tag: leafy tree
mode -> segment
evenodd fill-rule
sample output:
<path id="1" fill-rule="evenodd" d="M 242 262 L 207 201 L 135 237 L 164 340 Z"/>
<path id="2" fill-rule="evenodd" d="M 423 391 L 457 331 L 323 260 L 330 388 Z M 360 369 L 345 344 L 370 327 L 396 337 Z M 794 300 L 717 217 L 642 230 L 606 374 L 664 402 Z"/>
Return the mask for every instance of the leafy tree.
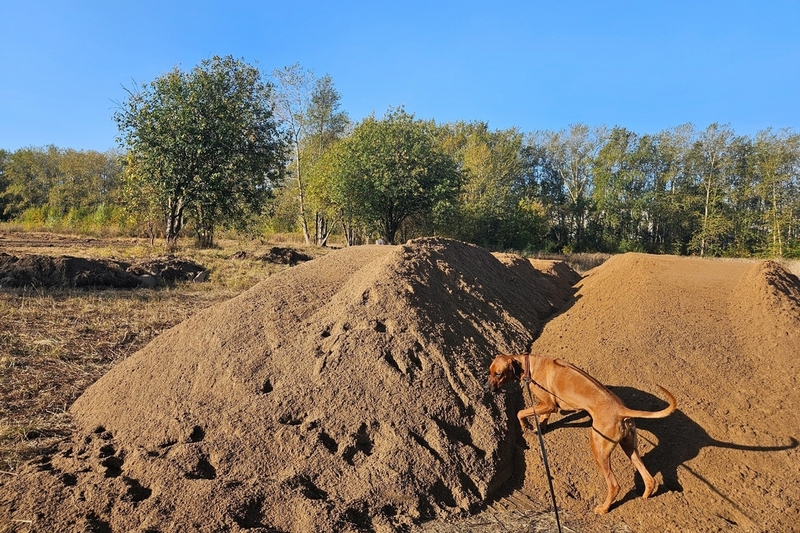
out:
<path id="1" fill-rule="evenodd" d="M 272 110 L 272 86 L 263 80 L 257 69 L 239 60 L 217 56 L 202 62 L 188 73 L 177 68 L 157 78 L 148 85 L 129 92 L 129 97 L 114 115 L 121 134 L 120 142 L 128 149 L 131 159 L 129 180 L 147 180 L 148 186 L 141 189 L 157 191 L 158 199 L 165 208 L 165 231 L 168 245 L 175 245 L 187 214 L 195 222 L 199 244 L 207 246 L 213 243 L 214 228 L 223 223 L 243 226 L 251 215 L 260 211 L 275 185 L 280 183 L 285 155 L 285 142 L 278 129 Z"/>
<path id="2" fill-rule="evenodd" d="M 403 222 L 413 217 L 432 215 L 438 202 L 454 201 L 460 184 L 460 175 L 453 160 L 436 147 L 431 124 L 417 120 L 401 108 L 389 111 L 381 120 L 369 117 L 356 126 L 351 136 L 337 143 L 325 158 L 324 166 L 328 174 L 331 203 L 339 209 L 344 220 L 352 220 L 377 233 L 389 242 L 393 242 Z"/>
<path id="3" fill-rule="evenodd" d="M 598 153 L 593 166 L 594 181 L 592 196 L 594 207 L 594 224 L 597 235 L 596 247 L 605 251 L 631 250 L 641 246 L 640 237 L 645 210 L 642 200 L 646 186 L 646 175 L 639 167 L 640 161 L 637 157 L 640 140 L 636 134 L 624 128 L 615 127 L 611 131 L 606 141 Z"/>
<path id="4" fill-rule="evenodd" d="M 10 153 L 4 149 L 0 149 L 0 220 L 6 220 L 7 216 L 5 214 L 6 200 L 3 193 L 8 188 L 9 182 L 6 172 L 6 166 L 10 157 Z"/>
<path id="5" fill-rule="evenodd" d="M 341 96 L 334 86 L 332 79 L 328 74 L 319 79 L 315 80 L 309 103 L 305 113 L 305 119 L 308 129 L 308 134 L 305 140 L 303 149 L 304 158 L 312 168 L 327 150 L 337 141 L 343 138 L 350 123 L 347 114 L 340 110 Z M 314 212 L 314 243 L 324 247 L 334 226 L 329 221 L 337 215 L 330 212 L 329 203 L 318 195 L 311 194 L 309 200 Z"/>
<path id="6" fill-rule="evenodd" d="M 562 246 L 569 242 L 572 251 L 582 251 L 586 245 L 585 238 L 587 218 L 590 211 L 593 185 L 593 164 L 598 152 L 604 143 L 607 133 L 604 128 L 590 128 L 584 124 L 573 124 L 568 130 L 537 132 L 533 138 L 538 154 L 538 164 L 546 182 L 546 188 L 557 207 L 553 226 L 560 226 L 561 234 L 557 240 Z"/>
<path id="7" fill-rule="evenodd" d="M 702 194 L 702 224 L 700 230 L 693 238 L 694 246 L 700 256 L 704 256 L 710 247 L 718 247 L 720 240 L 729 230 L 728 220 L 721 212 L 721 204 L 725 195 L 725 182 L 730 170 L 731 160 L 729 149 L 734 135 L 729 126 L 713 123 L 701 132 L 692 150 L 691 157 L 694 172 Z"/>
<path id="8" fill-rule="evenodd" d="M 3 205 L 3 216 L 7 218 L 18 217 L 29 210 L 45 211 L 51 222 L 70 222 L 65 217 L 74 219 L 88 216 L 91 212 L 103 209 L 115 203 L 121 172 L 120 156 L 113 152 L 80 151 L 72 149 L 60 149 L 52 145 L 42 148 L 25 148 L 7 155 L 4 177 L 5 185 L 0 191 Z"/>
<path id="9" fill-rule="evenodd" d="M 312 92 L 305 113 L 305 121 L 308 127 L 308 136 L 305 149 L 311 153 L 312 162 L 317 159 L 335 142 L 344 136 L 350 123 L 348 115 L 340 110 L 341 104 L 341 95 L 335 87 L 332 78 L 327 74 L 321 78 L 315 80 Z"/>
<path id="10" fill-rule="evenodd" d="M 115 153 L 104 154 L 94 151 L 79 151 L 72 149 L 58 151 L 56 182 L 51 184 L 48 196 L 48 205 L 64 214 L 71 209 L 80 208 L 92 210 L 107 202 L 111 203 L 115 200 L 112 195 L 118 186 L 118 182 L 121 171 L 121 164 Z"/>
<path id="11" fill-rule="evenodd" d="M 296 189 L 299 211 L 299 220 L 306 244 L 325 245 L 332 227 L 328 222 L 328 214 L 319 202 L 319 198 L 308 198 L 307 174 L 309 170 L 331 144 L 343 136 L 349 123 L 346 113 L 340 111 L 341 97 L 336 89 L 330 76 L 326 75 L 321 78 L 316 78 L 313 72 L 304 69 L 298 64 L 272 71 L 277 84 L 276 99 L 276 113 L 281 119 L 290 137 L 293 150 L 293 185 Z M 313 238 L 310 227 L 310 219 L 313 210 L 314 227 Z"/>
<path id="12" fill-rule="evenodd" d="M 56 180 L 58 161 L 57 155 L 59 150 L 54 146 L 50 146 L 45 149 L 24 148 L 12 153 L 8 158 L 5 171 L 5 177 L 8 183 L 2 195 L 5 204 L 3 216 L 10 218 L 18 216 L 26 209 L 46 204 L 51 186 Z"/>
<path id="13" fill-rule="evenodd" d="M 755 140 L 752 160 L 752 169 L 757 181 L 756 192 L 763 207 L 762 211 L 766 224 L 766 233 L 768 237 L 766 251 L 771 255 L 784 256 L 785 239 L 790 238 L 795 231 L 793 227 L 796 223 L 790 213 L 797 210 L 798 175 L 797 168 L 800 163 L 800 135 L 792 135 L 787 129 L 776 133 L 770 129 L 758 132 Z"/>
<path id="14" fill-rule="evenodd" d="M 299 216 L 305 243 L 310 244 L 311 240 L 306 210 L 306 189 L 301 154 L 301 145 L 307 134 L 307 125 L 305 114 L 308 107 L 314 79 L 313 72 L 306 71 L 298 62 L 290 66 L 273 70 L 273 77 L 276 81 L 277 89 L 274 94 L 275 106 L 275 112 L 287 130 L 293 152 L 294 174 L 293 178 L 296 182 L 300 211 Z"/>
<path id="15" fill-rule="evenodd" d="M 487 123 L 455 123 L 438 128 L 440 143 L 444 151 L 452 156 L 461 170 L 463 179 L 453 223 L 446 231 L 457 238 L 487 247 L 500 249 L 513 248 L 521 249 L 538 244 L 543 228 L 542 214 L 538 202 L 528 196 L 527 183 L 528 160 L 523 149 L 523 134 L 516 129 L 489 131 Z"/>

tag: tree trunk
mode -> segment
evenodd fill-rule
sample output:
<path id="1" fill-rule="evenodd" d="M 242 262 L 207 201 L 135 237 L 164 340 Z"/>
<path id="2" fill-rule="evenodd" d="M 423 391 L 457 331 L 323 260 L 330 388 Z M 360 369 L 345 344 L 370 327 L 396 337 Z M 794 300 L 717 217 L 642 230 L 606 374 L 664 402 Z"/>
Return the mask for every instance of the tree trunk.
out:
<path id="1" fill-rule="evenodd" d="M 319 246 L 324 247 L 327 245 L 327 241 L 332 231 L 327 219 L 322 212 L 317 211 L 315 215 L 315 233 L 314 242 Z"/>
<path id="2" fill-rule="evenodd" d="M 305 243 L 307 246 L 311 242 L 307 219 L 306 219 L 304 186 L 302 181 L 299 148 L 299 135 L 295 134 L 295 143 L 296 172 L 298 181 L 299 195 L 300 211 L 301 225 L 303 232 Z"/>
<path id="3" fill-rule="evenodd" d="M 710 199 L 711 187 L 710 178 L 706 185 L 706 193 L 704 210 L 701 239 L 700 252 L 700 256 L 703 257 L 705 252 L 707 235 L 708 229 L 708 222 Z"/>
<path id="4" fill-rule="evenodd" d="M 778 205 L 777 183 L 777 178 L 772 179 L 772 189 L 773 197 L 772 202 L 773 206 L 773 254 L 777 250 L 778 257 L 782 257 L 782 239 Z"/>
<path id="5" fill-rule="evenodd" d="M 179 235 L 183 225 L 183 216 L 184 202 L 183 198 L 178 198 L 170 197 L 168 201 L 168 210 L 166 224 L 166 244 L 168 248 L 176 246 Z"/>

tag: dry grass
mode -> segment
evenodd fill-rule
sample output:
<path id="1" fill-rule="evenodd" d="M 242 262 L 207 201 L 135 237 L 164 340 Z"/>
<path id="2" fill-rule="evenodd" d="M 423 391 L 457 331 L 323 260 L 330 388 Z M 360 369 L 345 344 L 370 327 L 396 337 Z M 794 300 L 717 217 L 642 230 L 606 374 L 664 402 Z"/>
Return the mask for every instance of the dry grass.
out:
<path id="1" fill-rule="evenodd" d="M 175 256 L 192 260 L 209 269 L 209 281 L 201 284 L 187 283 L 155 290 L 82 290 L 70 289 L 46 290 L 0 289 L 0 471 L 10 476 L 22 462 L 40 453 L 71 433 L 72 422 L 67 409 L 83 391 L 117 362 L 137 351 L 157 335 L 202 309 L 232 297 L 276 272 L 289 267 L 251 259 L 229 259 L 234 252 L 244 250 L 254 256 L 262 254 L 273 244 L 254 242 L 223 241 L 214 249 L 200 250 L 189 247 L 176 251 Z M 0 233 L 0 251 L 19 256 L 28 253 L 128 260 L 166 255 L 165 250 L 146 241 L 131 239 L 96 239 L 48 234 Z M 325 251 L 311 248 L 302 250 L 313 257 Z"/>

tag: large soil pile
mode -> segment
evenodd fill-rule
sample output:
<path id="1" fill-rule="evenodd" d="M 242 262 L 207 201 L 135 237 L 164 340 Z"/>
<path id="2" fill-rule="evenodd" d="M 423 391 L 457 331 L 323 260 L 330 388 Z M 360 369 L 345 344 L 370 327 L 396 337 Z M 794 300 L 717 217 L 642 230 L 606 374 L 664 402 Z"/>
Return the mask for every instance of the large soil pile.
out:
<path id="1" fill-rule="evenodd" d="M 509 439 L 505 398 L 484 392 L 486 362 L 496 351 L 521 351 L 528 348 L 554 306 L 543 293 L 563 301 L 549 280 L 526 263 L 528 276 L 522 276 L 479 248 L 448 240 L 422 239 L 401 247 L 371 246 L 342 250 L 276 275 L 238 297 L 199 314 L 167 332 L 106 374 L 70 408 L 83 431 L 71 446 L 19 476 L 15 483 L 38 488 L 21 498 L 6 500 L 6 512 L 13 517 L 34 517 L 33 532 L 97 528 L 114 531 L 174 531 L 177 523 L 192 531 L 390 531 L 409 526 L 413 521 L 475 510 L 512 472 L 515 439 Z"/>
<path id="2" fill-rule="evenodd" d="M 584 520 L 605 494 L 605 485 L 589 450 L 587 416 L 573 415 L 554 423 L 545 435 L 559 502 L 582 531 L 609 531 L 623 523 L 634 532 L 734 531 L 795 532 L 800 522 L 800 423 L 794 413 L 800 399 L 800 280 L 774 262 L 726 261 L 628 254 L 613 258 L 589 273 L 580 284 L 574 305 L 547 324 L 532 351 L 565 359 L 579 366 L 609 386 L 630 406 L 654 411 L 666 405 L 654 384 L 663 385 L 677 397 L 678 411 L 664 420 L 638 420 L 640 452 L 649 470 L 663 486 L 652 499 L 642 500 L 643 483 L 621 451 L 614 452 L 614 469 L 622 488 L 618 502 L 606 516 Z M 522 488 L 546 508 L 549 500 L 535 439 L 528 434 L 527 471 Z"/>
<path id="3" fill-rule="evenodd" d="M 678 411 L 662 420 L 639 420 L 640 453 L 662 487 L 651 499 L 641 500 L 641 482 L 620 451 L 612 459 L 623 491 L 608 516 L 596 517 L 591 512 L 606 490 L 588 447 L 589 418 L 579 413 L 553 418 L 545 437 L 563 522 L 576 531 L 792 531 L 800 520 L 799 424 L 792 412 L 800 400 L 797 357 L 800 344 L 800 281 L 772 262 L 730 262 L 630 254 L 613 258 L 579 282 L 575 298 L 570 283 L 578 278 L 555 263 L 541 264 L 441 239 L 422 239 L 400 247 L 368 246 L 338 251 L 275 276 L 234 299 L 199 314 L 156 339 L 92 386 L 71 408 L 81 428 L 73 442 L 16 475 L 0 477 L 0 520 L 29 520 L 18 531 L 236 531 L 287 532 L 407 530 L 414 523 L 478 510 L 493 498 L 529 502 L 532 509 L 547 511 L 550 501 L 534 434 L 520 435 L 514 414 L 523 401 L 519 386 L 494 396 L 483 391 L 487 365 L 497 352 L 523 352 L 533 344 L 533 351 L 573 361 L 607 384 L 633 408 L 655 410 L 665 405 L 653 392 L 658 382 L 678 397 Z M 531 531 L 533 525 L 508 527 L 508 514 L 495 513 L 476 526 L 422 524 L 432 531 Z"/>

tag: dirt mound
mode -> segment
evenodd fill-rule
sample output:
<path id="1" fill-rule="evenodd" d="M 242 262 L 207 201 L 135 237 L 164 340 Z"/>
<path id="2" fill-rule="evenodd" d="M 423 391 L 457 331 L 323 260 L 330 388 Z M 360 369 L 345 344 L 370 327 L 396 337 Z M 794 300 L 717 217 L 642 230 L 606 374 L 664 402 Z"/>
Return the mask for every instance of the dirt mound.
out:
<path id="1" fill-rule="evenodd" d="M 299 263 L 312 260 L 311 256 L 292 248 L 282 247 L 271 247 L 269 251 L 261 255 L 257 255 L 251 254 L 243 250 L 236 252 L 229 257 L 231 259 L 237 259 L 241 260 L 249 258 L 276 264 L 285 264 L 293 266 Z"/>
<path id="2" fill-rule="evenodd" d="M 789 414 L 800 399 L 798 357 L 800 342 L 800 282 L 776 263 L 710 260 L 629 254 L 613 258 L 587 274 L 579 286 L 574 305 L 547 324 L 532 350 L 577 364 L 609 386 L 631 407 L 654 410 L 664 407 L 654 384 L 665 386 L 677 397 L 678 411 L 664 420 L 639 420 L 639 448 L 650 471 L 663 486 L 649 501 L 640 499 L 643 486 L 621 451 L 611 457 L 622 488 L 618 502 L 607 516 L 583 520 L 605 493 L 605 485 L 588 448 L 588 418 L 573 415 L 555 423 L 545 436 L 557 491 L 565 516 L 575 518 L 580 532 L 608 531 L 623 524 L 637 532 L 686 531 L 794 531 L 800 521 L 799 422 Z M 549 502 L 535 438 L 528 434 L 527 468 L 522 487 L 546 509 Z"/>
<path id="3" fill-rule="evenodd" d="M 175 523 L 196 531 L 390 531 L 406 529 L 417 520 L 474 511 L 511 476 L 517 440 L 508 437 L 507 397 L 485 393 L 486 365 L 496 351 L 525 351 L 553 306 L 542 295 L 543 276 L 522 276 L 479 248 L 443 239 L 421 239 L 400 247 L 364 246 L 341 250 L 273 276 L 237 298 L 202 312 L 162 335 L 109 372 L 82 395 L 70 409 L 81 429 L 72 443 L 9 481 L 4 489 L 35 486 L 39 489 L 0 502 L 13 518 L 34 517 L 33 531 L 103 528 L 114 531 L 170 531 Z"/>
<path id="4" fill-rule="evenodd" d="M 155 279 L 157 284 L 159 280 L 169 284 L 181 281 L 202 281 L 207 271 L 204 267 L 193 261 L 182 259 L 169 255 L 170 256 L 160 257 L 142 260 L 126 267 L 127 271 L 139 277 L 140 281 L 142 276 L 150 276 Z"/>
<path id="5" fill-rule="evenodd" d="M 69 256 L 55 257 L 28 254 L 20 258 L 0 252 L 0 287 L 109 287 L 132 288 L 139 285 L 139 280 L 133 275 L 129 273 L 117 262 L 101 260 L 91 260 Z"/>
<path id="6" fill-rule="evenodd" d="M 581 279 L 581 275 L 571 268 L 565 261 L 557 260 L 529 259 L 532 266 L 537 270 L 541 272 L 548 277 L 556 284 L 566 288 L 570 288 L 577 284 Z"/>
<path id="7" fill-rule="evenodd" d="M 172 256 L 145 260 L 132 264 L 120 261 L 100 259 L 89 259 L 67 256 L 54 257 L 43 255 L 28 254 L 18 257 L 0 252 L 0 287 L 28 287 L 45 288 L 60 287 L 83 288 L 115 288 L 128 289 L 142 286 L 153 287 L 161 280 L 167 283 L 172 283 L 179 280 L 193 280 L 204 271 L 203 267 L 191 261 L 178 259 Z"/>
<path id="8" fill-rule="evenodd" d="M 575 291 L 574 285 L 580 281 L 581 276 L 573 270 L 563 261 L 526 259 L 516 254 L 494 253 L 495 257 L 510 268 L 518 277 L 534 281 L 550 306 L 549 315 L 561 308 L 571 300 Z"/>

